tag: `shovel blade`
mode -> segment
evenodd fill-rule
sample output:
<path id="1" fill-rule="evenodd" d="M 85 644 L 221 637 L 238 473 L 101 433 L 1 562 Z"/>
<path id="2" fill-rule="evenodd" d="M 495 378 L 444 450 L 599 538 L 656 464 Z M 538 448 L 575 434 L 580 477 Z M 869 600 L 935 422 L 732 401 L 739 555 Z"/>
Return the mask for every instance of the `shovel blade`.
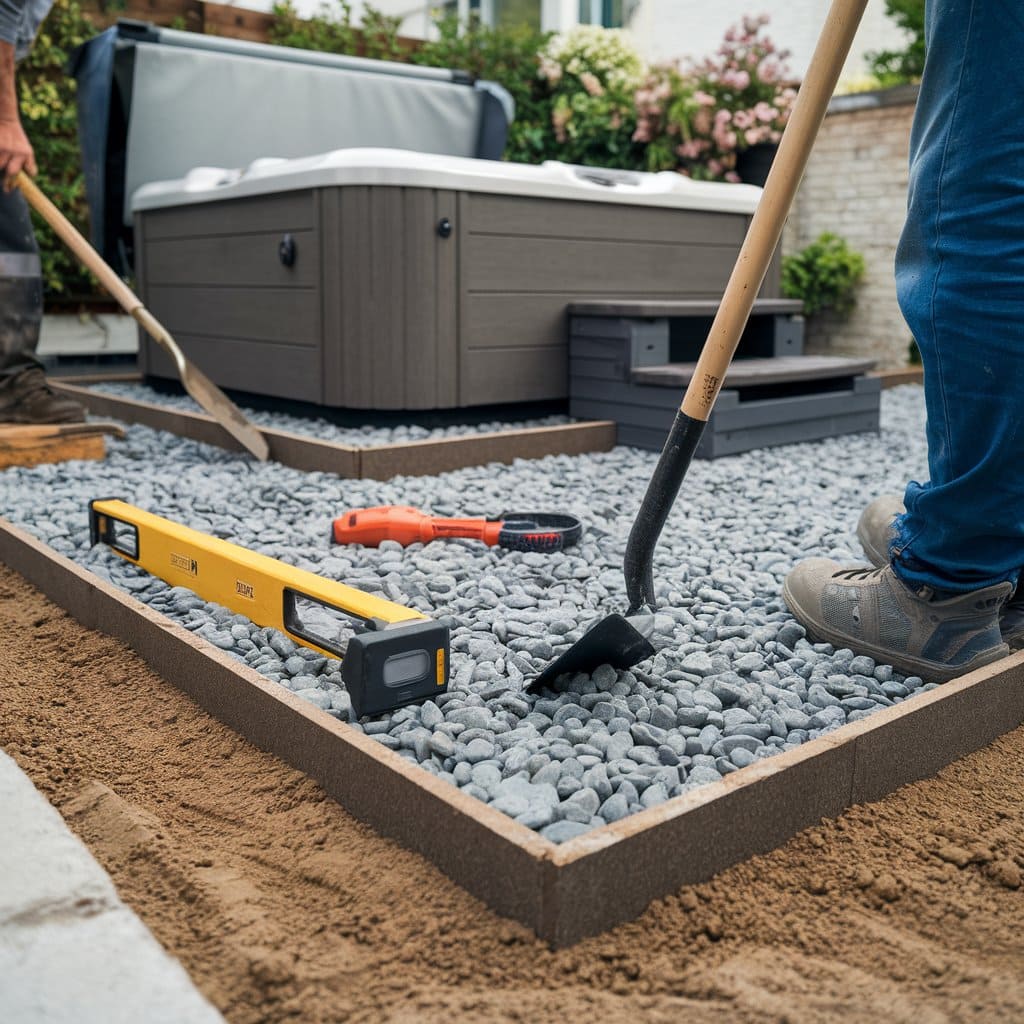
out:
<path id="1" fill-rule="evenodd" d="M 269 456 L 269 445 L 260 432 L 222 390 L 192 364 L 187 363 L 181 377 L 182 382 L 189 395 L 247 450 L 260 461 L 266 461 Z"/>
<path id="2" fill-rule="evenodd" d="M 554 661 L 525 689 L 531 693 L 542 687 L 552 686 L 558 677 L 570 673 L 591 672 L 602 664 L 609 664 L 618 669 L 627 669 L 654 655 L 656 651 L 648 636 L 653 627 L 653 615 L 642 615 L 628 618 L 619 614 L 611 614 L 600 620 L 593 626 L 574 644 Z"/>

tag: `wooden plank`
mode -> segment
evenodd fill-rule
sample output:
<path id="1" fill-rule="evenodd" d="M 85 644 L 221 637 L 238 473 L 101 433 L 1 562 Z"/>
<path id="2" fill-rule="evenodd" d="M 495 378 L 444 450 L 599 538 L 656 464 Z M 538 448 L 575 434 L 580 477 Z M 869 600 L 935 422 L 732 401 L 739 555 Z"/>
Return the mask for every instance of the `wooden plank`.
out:
<path id="1" fill-rule="evenodd" d="M 321 250 L 321 359 L 322 373 L 321 400 L 325 405 L 338 407 L 344 405 L 344 392 L 342 290 L 339 283 L 344 271 L 342 260 L 342 233 L 340 189 L 321 189 L 316 192 L 317 213 Z"/>
<path id="2" fill-rule="evenodd" d="M 183 239 L 265 232 L 310 230 L 316 227 L 312 190 L 303 190 L 268 196 L 244 197 L 230 200 L 199 203 L 189 206 L 141 211 L 136 217 L 136 222 L 142 220 L 148 241 Z"/>
<path id="3" fill-rule="evenodd" d="M 552 454 L 572 454 L 608 450 L 615 445 L 615 424 L 606 421 L 507 431 L 493 434 L 473 434 L 433 441 L 369 448 L 356 448 L 284 431 L 268 429 L 261 430 L 269 445 L 271 459 L 300 470 L 329 472 L 350 478 L 363 476 L 381 480 L 396 475 L 427 475 L 490 462 L 510 462 L 517 458 L 537 458 Z M 242 447 L 214 420 L 205 414 L 174 410 L 157 404 L 128 399 L 93 389 L 52 381 L 54 388 L 82 402 L 90 412 L 144 425 L 240 452 Z"/>
<path id="4" fill-rule="evenodd" d="M 552 427 L 532 428 L 409 443 L 402 445 L 364 449 L 361 454 L 362 477 L 382 480 L 401 475 L 421 475 L 427 465 L 431 474 L 450 471 L 469 465 L 484 465 L 490 463 L 510 463 L 519 458 L 531 459 L 560 454 L 574 455 L 592 452 L 609 451 L 616 443 L 615 425 L 608 420 Z"/>
<path id="5" fill-rule="evenodd" d="M 334 283 L 341 293 L 342 405 L 349 408 L 365 408 L 372 384 L 372 363 L 366 356 L 367 347 L 373 345 L 375 325 L 367 298 L 371 293 L 372 282 L 367 255 L 373 243 L 369 207 L 369 187 L 359 186 L 340 190 L 341 216 L 341 246 L 340 279 Z"/>
<path id="6" fill-rule="evenodd" d="M 891 370 L 880 370 L 872 371 L 870 375 L 879 378 L 883 389 L 899 386 L 905 384 L 924 384 L 924 371 L 922 366 L 913 366 L 901 369 Z"/>
<path id="7" fill-rule="evenodd" d="M 372 334 L 345 340 L 362 348 L 360 358 L 371 367 L 370 388 L 363 394 L 360 407 L 378 409 L 402 409 L 405 405 L 403 364 L 405 359 L 404 310 L 406 301 L 403 261 L 404 224 L 401 189 L 372 187 L 369 191 L 371 219 L 370 228 L 371 245 L 366 255 L 369 273 L 369 291 L 364 294 L 364 300 L 369 296 L 373 328 Z"/>
<path id="8" fill-rule="evenodd" d="M 851 377 L 863 374 L 874 367 L 876 361 L 835 356 L 800 355 L 769 358 L 734 359 L 726 374 L 725 384 L 733 388 L 813 380 L 822 380 Z M 677 363 L 660 366 L 638 367 L 631 370 L 631 379 L 636 384 L 676 388 L 685 387 L 692 378 L 697 363 Z"/>
<path id="9" fill-rule="evenodd" d="M 716 294 L 723 290 L 736 257 L 735 247 L 725 245 L 674 246 L 638 241 L 616 241 L 521 237 L 470 234 L 465 243 L 467 249 L 465 285 L 469 291 L 538 292 L 555 290 L 603 293 L 663 288 L 669 282 L 677 282 L 692 292 Z"/>
<path id="10" fill-rule="evenodd" d="M 279 231 L 178 239 L 151 240 L 146 247 L 147 274 L 164 286 L 265 286 L 283 288 L 301 287 L 312 288 L 320 284 L 320 256 L 317 232 L 305 230 Z M 282 264 L 278 249 L 285 235 L 289 233 L 295 245 L 296 259 L 291 267 Z"/>
<path id="11" fill-rule="evenodd" d="M 206 34 L 219 35 L 259 43 L 268 43 L 270 39 L 270 31 L 276 20 L 274 14 L 228 5 L 209 3 L 204 3 L 203 19 L 204 23 L 203 30 Z"/>
<path id="12" fill-rule="evenodd" d="M 438 408 L 451 408 L 457 406 L 459 393 L 460 356 L 462 340 L 461 321 L 463 314 L 461 306 L 460 269 L 461 232 L 458 226 L 461 221 L 461 202 L 464 197 L 452 191 L 435 190 L 435 216 L 438 222 L 443 215 L 454 221 L 453 232 L 448 239 L 438 243 L 436 310 L 437 363 L 436 368 L 436 396 Z"/>
<path id="13" fill-rule="evenodd" d="M 242 446 L 211 417 L 203 413 L 190 413 L 151 403 L 127 399 L 92 389 L 65 384 L 54 380 L 50 382 L 55 390 L 69 395 L 79 401 L 95 414 L 109 416 L 131 423 L 136 423 L 234 451 L 243 451 Z M 314 439 L 284 431 L 266 429 L 262 432 L 268 443 L 271 459 L 300 470 L 330 472 L 346 478 L 357 478 L 360 474 L 358 449 Z"/>
<path id="14" fill-rule="evenodd" d="M 180 288 L 150 285 L 148 307 L 182 345 L 184 336 L 200 338 L 222 338 L 248 342 L 269 342 L 297 349 L 304 348 L 319 349 L 320 313 L 318 297 L 314 289 L 268 287 L 264 288 L 204 287 Z M 189 351 L 190 359 L 196 355 Z"/>
<path id="15" fill-rule="evenodd" d="M 393 375 L 401 377 L 402 407 L 420 409 L 437 407 L 438 348 L 439 344 L 437 315 L 438 295 L 438 270 L 435 251 L 436 229 L 436 198 L 429 189 L 401 189 L 400 193 L 405 257 L 401 265 L 403 303 L 398 312 L 403 355 L 392 369 Z"/>
<path id="16" fill-rule="evenodd" d="M 63 437 L 59 436 L 41 437 L 37 435 L 25 436 L 16 433 L 16 428 L 0 427 L 0 470 L 16 466 L 30 466 L 74 460 L 99 460 L 105 458 L 106 450 L 103 433 L 98 431 L 90 434 Z"/>
<path id="17" fill-rule="evenodd" d="M 568 313 L 572 316 L 664 318 L 676 316 L 683 317 L 715 317 L 721 302 L 717 299 L 688 299 L 684 298 L 656 300 L 622 298 L 593 299 L 571 303 L 568 307 Z M 802 302 L 795 300 L 777 298 L 757 298 L 751 315 L 797 315 L 801 313 Z"/>
<path id="18" fill-rule="evenodd" d="M 643 241 L 679 246 L 725 245 L 735 252 L 741 246 L 748 219 L 743 215 L 700 211 L 647 208 L 634 205 L 552 199 L 467 193 L 466 215 L 472 235 L 548 238 L 570 238 L 608 242 Z"/>

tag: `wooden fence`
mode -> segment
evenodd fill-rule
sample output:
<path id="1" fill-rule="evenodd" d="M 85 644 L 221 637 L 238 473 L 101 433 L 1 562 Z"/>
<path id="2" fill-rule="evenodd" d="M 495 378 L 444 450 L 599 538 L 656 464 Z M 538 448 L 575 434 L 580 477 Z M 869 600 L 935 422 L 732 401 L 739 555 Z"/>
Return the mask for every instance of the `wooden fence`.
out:
<path id="1" fill-rule="evenodd" d="M 206 3 L 201 0 L 126 0 L 122 3 L 105 3 L 101 0 L 85 0 L 81 8 L 97 27 L 105 28 L 124 18 L 148 22 L 161 26 L 261 43 L 270 43 L 270 32 L 275 19 L 272 14 L 227 4 Z M 410 52 L 422 45 L 420 40 L 400 37 L 398 41 L 403 51 Z"/>

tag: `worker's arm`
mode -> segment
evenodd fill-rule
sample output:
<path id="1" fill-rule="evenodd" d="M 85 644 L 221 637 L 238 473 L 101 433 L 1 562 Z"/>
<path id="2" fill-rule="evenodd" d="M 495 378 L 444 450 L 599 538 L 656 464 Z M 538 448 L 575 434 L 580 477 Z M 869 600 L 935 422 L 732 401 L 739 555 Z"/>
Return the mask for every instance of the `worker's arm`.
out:
<path id="1" fill-rule="evenodd" d="M 30 175 L 35 175 L 37 170 L 32 149 L 20 122 L 15 77 L 15 39 L 21 6 L 6 0 L 0 0 L 0 181 L 6 182 L 24 168 Z"/>

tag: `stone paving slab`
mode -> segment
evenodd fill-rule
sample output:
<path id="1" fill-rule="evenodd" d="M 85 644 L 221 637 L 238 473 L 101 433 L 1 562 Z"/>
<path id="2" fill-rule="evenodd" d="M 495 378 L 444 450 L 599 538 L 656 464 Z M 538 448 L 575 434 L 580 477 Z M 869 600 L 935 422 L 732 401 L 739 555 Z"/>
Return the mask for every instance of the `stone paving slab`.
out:
<path id="1" fill-rule="evenodd" d="M 185 970 L 164 951 L 136 915 L 120 899 L 109 876 L 10 757 L 0 751 L 0 982 L 0 1019 L 8 1024 L 36 1024 L 56 1022 L 79 1024 L 119 1024 L 123 1022 L 214 1024 L 224 1020 L 195 988 Z"/>

